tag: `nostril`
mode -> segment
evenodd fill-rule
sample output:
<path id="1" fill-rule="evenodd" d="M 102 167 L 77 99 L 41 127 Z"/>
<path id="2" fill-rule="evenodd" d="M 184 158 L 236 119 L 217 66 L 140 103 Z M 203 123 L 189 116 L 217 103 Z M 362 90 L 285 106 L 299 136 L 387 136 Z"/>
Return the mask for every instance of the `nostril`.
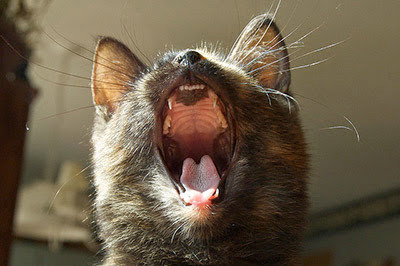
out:
<path id="1" fill-rule="evenodd" d="M 201 54 L 193 50 L 188 50 L 188 51 L 181 53 L 175 57 L 174 62 L 178 63 L 181 66 L 191 66 L 200 61 L 204 59 L 203 58 Z"/>

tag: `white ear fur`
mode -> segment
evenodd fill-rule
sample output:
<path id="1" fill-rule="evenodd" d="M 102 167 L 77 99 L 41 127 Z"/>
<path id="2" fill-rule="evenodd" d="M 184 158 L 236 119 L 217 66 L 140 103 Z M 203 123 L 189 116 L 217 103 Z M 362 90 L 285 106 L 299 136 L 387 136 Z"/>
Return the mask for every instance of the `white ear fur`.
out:
<path id="1" fill-rule="evenodd" d="M 238 39 L 228 59 L 239 64 L 245 70 L 257 79 L 261 86 L 285 92 L 290 84 L 290 67 L 287 50 L 283 39 L 276 25 L 266 13 L 253 18 L 244 29 Z"/>

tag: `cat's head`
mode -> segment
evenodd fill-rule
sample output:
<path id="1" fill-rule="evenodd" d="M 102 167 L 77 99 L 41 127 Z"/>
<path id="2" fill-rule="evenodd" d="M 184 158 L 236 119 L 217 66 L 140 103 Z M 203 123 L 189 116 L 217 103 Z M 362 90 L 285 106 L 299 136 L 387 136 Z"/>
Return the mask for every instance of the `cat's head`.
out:
<path id="1" fill-rule="evenodd" d="M 124 45 L 112 38 L 102 38 L 98 43 L 94 60 L 92 79 L 93 99 L 98 108 L 93 137 L 94 152 L 93 156 L 96 192 L 96 207 L 103 238 L 128 238 L 152 233 L 167 237 L 169 241 L 176 239 L 195 241 L 201 239 L 229 238 L 237 232 L 248 237 L 243 239 L 243 245 L 248 244 L 252 236 L 255 241 L 271 239 L 292 232 L 297 238 L 303 228 L 306 205 L 306 184 L 307 160 L 302 132 L 298 121 L 296 104 L 289 91 L 290 71 L 288 54 L 283 38 L 275 24 L 265 14 L 254 18 L 245 28 L 227 55 L 204 48 L 169 52 L 157 59 L 153 66 L 146 66 Z"/>

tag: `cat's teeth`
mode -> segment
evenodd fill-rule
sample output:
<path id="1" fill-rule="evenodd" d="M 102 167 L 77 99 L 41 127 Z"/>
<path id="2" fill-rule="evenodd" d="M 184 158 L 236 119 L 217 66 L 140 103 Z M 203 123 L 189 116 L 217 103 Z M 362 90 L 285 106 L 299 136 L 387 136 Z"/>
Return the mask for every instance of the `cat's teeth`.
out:
<path id="1" fill-rule="evenodd" d="M 197 85 L 181 85 L 179 88 L 179 90 L 197 90 L 204 89 L 205 87 L 205 85 L 201 84 Z"/>
<path id="2" fill-rule="evenodd" d="M 219 195 L 219 188 L 217 188 L 213 195 L 209 198 L 212 199 L 214 199 L 218 197 Z"/>
<path id="3" fill-rule="evenodd" d="M 228 127 L 227 121 L 226 120 L 220 109 L 218 109 L 217 114 L 216 112 L 219 121 L 221 125 L 222 128 L 225 129 Z"/>
<path id="4" fill-rule="evenodd" d="M 172 110 L 173 104 L 175 101 L 177 96 L 175 95 L 177 94 L 174 94 L 168 98 L 167 102 L 169 110 Z"/>
<path id="5" fill-rule="evenodd" d="M 171 111 L 172 109 L 172 100 L 173 102 L 172 98 L 169 98 L 168 101 L 168 106 Z"/>
<path id="6" fill-rule="evenodd" d="M 169 133 L 169 129 L 171 125 L 171 117 L 172 116 L 168 115 L 167 116 L 165 119 L 163 126 L 163 134 L 166 135 Z"/>
<path id="7" fill-rule="evenodd" d="M 212 90 L 208 90 L 208 96 L 211 100 L 212 98 L 213 104 L 213 108 L 215 109 L 218 99 L 218 97 Z"/>

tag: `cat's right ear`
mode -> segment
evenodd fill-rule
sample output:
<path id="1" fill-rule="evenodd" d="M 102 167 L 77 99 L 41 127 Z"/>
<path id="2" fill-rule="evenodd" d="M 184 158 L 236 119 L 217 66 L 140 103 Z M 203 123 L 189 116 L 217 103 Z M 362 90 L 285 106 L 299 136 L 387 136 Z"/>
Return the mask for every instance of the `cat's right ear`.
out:
<path id="1" fill-rule="evenodd" d="M 110 37 L 102 37 L 98 42 L 95 53 L 93 63 L 93 67 L 91 81 L 92 92 L 94 103 L 98 106 L 105 107 L 108 114 L 112 114 L 116 109 L 121 99 L 125 93 L 131 89 L 134 81 L 146 67 L 124 44 Z"/>
<path id="2" fill-rule="evenodd" d="M 280 33 L 280 31 L 269 14 L 262 14 L 252 19 L 244 29 L 233 47 L 228 59 L 237 63 L 247 72 L 257 80 L 259 84 L 265 88 L 281 91 L 285 93 L 288 91 L 290 83 L 290 66 L 287 49 L 283 38 Z"/>

